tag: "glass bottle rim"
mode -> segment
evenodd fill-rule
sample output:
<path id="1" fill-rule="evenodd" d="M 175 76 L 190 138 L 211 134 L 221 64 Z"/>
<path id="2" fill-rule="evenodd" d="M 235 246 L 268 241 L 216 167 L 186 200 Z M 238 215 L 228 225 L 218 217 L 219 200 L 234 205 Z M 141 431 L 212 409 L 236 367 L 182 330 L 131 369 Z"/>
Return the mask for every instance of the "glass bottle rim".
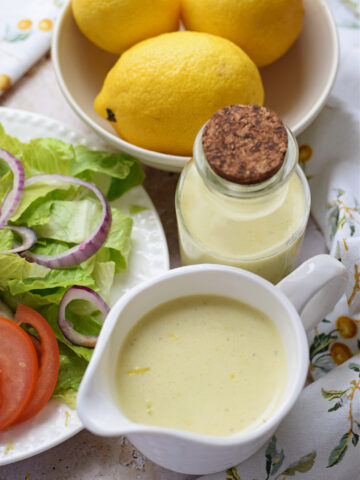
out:
<path id="1" fill-rule="evenodd" d="M 193 154 L 194 162 L 199 174 L 208 188 L 213 191 L 224 195 L 236 198 L 254 198 L 266 195 L 276 190 L 289 181 L 298 163 L 299 155 L 299 151 L 297 141 L 289 128 L 284 125 L 288 136 L 288 147 L 286 152 L 284 161 L 280 169 L 271 177 L 263 182 L 247 185 L 234 183 L 220 176 L 212 169 L 207 160 L 202 145 L 202 136 L 206 123 L 200 130 L 196 136 L 193 148 Z"/>

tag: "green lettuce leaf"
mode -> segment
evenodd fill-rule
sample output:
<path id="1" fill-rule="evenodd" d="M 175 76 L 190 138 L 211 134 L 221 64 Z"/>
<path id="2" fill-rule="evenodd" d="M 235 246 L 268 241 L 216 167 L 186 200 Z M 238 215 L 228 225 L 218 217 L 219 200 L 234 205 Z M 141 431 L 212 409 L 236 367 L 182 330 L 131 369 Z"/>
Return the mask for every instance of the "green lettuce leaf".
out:
<path id="1" fill-rule="evenodd" d="M 128 155 L 119 153 L 116 154 L 105 151 L 99 151 L 91 150 L 83 145 L 79 145 L 74 148 L 75 152 L 75 158 L 72 164 L 72 169 L 71 173 L 73 176 L 77 176 L 85 171 L 90 171 L 99 173 L 103 173 L 112 177 L 123 179 L 129 176 L 131 169 L 134 164 L 134 159 Z"/>
<path id="2" fill-rule="evenodd" d="M 108 236 L 100 252 L 104 249 L 108 251 L 109 256 L 108 260 L 115 262 L 115 272 L 117 273 L 127 268 L 127 262 L 131 248 L 131 234 L 133 223 L 132 218 L 116 209 L 112 208 L 111 210 L 112 216 L 112 225 Z"/>
<path id="3" fill-rule="evenodd" d="M 66 339 L 58 325 L 58 306 L 53 304 L 38 308 L 38 310 L 46 319 L 52 328 L 58 341 L 64 344 L 75 353 L 87 361 L 90 361 L 93 352 L 93 348 L 90 348 L 74 345 Z M 97 334 L 100 330 L 101 326 L 95 315 L 79 315 L 67 309 L 66 316 L 73 324 L 75 329 L 81 333 L 89 335 Z"/>
<path id="4" fill-rule="evenodd" d="M 106 303 L 109 303 L 110 297 L 111 288 L 113 284 L 116 270 L 115 262 L 110 261 L 108 262 L 96 262 L 95 266 L 93 270 L 92 275 L 94 279 L 99 293 Z"/>
<path id="5" fill-rule="evenodd" d="M 81 285 L 99 291 L 94 277 L 85 270 L 78 268 L 50 270 L 35 263 L 30 263 L 15 254 L 0 254 L 0 269 L 1 273 L 0 280 L 0 298 L 14 310 L 15 310 L 18 304 L 22 303 L 36 309 L 46 305 L 58 305 L 67 289 L 74 285 Z M 5 270 L 1 271 L 3 265 Z"/>
<path id="6" fill-rule="evenodd" d="M 67 269 L 62 269 L 50 270 L 47 275 L 42 278 L 32 278 L 8 280 L 7 285 L 11 294 L 14 295 L 20 294 L 26 292 L 38 293 L 43 296 L 47 296 L 52 290 L 60 288 L 65 290 L 73 285 L 79 285 L 88 287 L 96 290 L 96 285 L 93 277 L 84 270 L 76 268 L 69 268 Z M 57 294 L 59 294 L 59 290 L 57 290 Z M 61 297 L 57 300 L 60 301 Z"/>
<path id="7" fill-rule="evenodd" d="M 104 174 L 111 178 L 110 185 L 107 194 L 108 201 L 113 201 L 135 186 L 139 185 L 143 182 L 145 175 L 138 161 L 132 157 L 124 153 L 111 153 L 104 151 L 94 151 L 84 146 L 80 145 L 75 147 L 75 159 L 72 165 L 72 175 L 78 176 L 89 171 Z"/>
<path id="8" fill-rule="evenodd" d="M 9 136 L 11 135 L 6 134 L 4 127 L 0 123 L 0 145 L 2 149 L 9 152 L 16 157 L 21 161 L 23 161 L 23 143 L 15 137 Z M 2 168 L 0 165 L 0 177 L 2 174 Z M 7 165 L 5 171 L 9 171 Z"/>
<path id="9" fill-rule="evenodd" d="M 25 170 L 26 177 L 42 174 L 54 174 L 71 175 L 71 166 L 75 158 L 75 154 L 74 147 L 71 145 L 54 138 L 40 138 L 29 141 L 29 143 L 23 144 L 23 158 L 22 162 Z"/>
<path id="10" fill-rule="evenodd" d="M 101 211 L 101 206 L 97 200 L 92 198 L 83 200 L 63 201 L 57 200 L 49 202 L 46 222 L 37 226 L 32 223 L 30 224 L 35 230 L 39 238 L 46 238 L 63 241 L 72 244 L 76 244 L 80 243 L 89 237 L 95 229 L 100 219 Z"/>
<path id="11" fill-rule="evenodd" d="M 0 287 L 6 287 L 9 281 L 14 280 L 21 280 L 26 281 L 33 278 L 43 278 L 51 271 L 47 268 L 42 266 L 35 263 L 29 263 L 23 258 L 16 254 L 0 254 Z"/>
<path id="12" fill-rule="evenodd" d="M 143 206 L 134 204 L 132 204 L 131 206 L 130 204 L 129 211 L 130 215 L 134 215 L 138 213 L 140 213 L 144 211 L 148 210 L 148 207 Z"/>
<path id="13" fill-rule="evenodd" d="M 6 134 L 2 125 L 0 123 L 0 147 L 4 150 L 8 151 L 14 155 L 22 161 L 22 143 L 17 139 Z M 1 154 L 0 156 L 0 201 L 3 200 L 7 192 L 11 189 L 13 182 L 13 176 L 12 172 L 7 163 L 3 160 L 1 160 Z"/>
<path id="14" fill-rule="evenodd" d="M 144 173 L 137 159 L 123 153 L 113 153 L 91 149 L 82 145 L 74 146 L 54 138 L 42 138 L 34 139 L 27 143 L 23 143 L 14 137 L 7 135 L 2 125 L 0 123 L 0 147 L 10 152 L 22 161 L 27 177 L 39 174 L 59 174 L 76 176 L 90 181 L 94 173 L 103 174 L 110 178 L 110 185 L 107 196 L 110 201 L 114 200 L 130 189 L 142 183 L 145 177 Z M 9 188 L 11 174 L 5 162 L 0 162 L 0 201 L 2 197 L 1 182 L 5 180 Z M 7 174 L 9 178 L 4 179 Z"/>
<path id="15" fill-rule="evenodd" d="M 7 193 L 11 190 L 13 182 L 13 175 L 11 171 L 9 170 L 7 166 L 2 169 L 1 167 L 3 166 L 1 160 L 0 161 L 0 201 L 1 203 L 4 199 Z"/>
<path id="16" fill-rule="evenodd" d="M 75 409 L 76 405 L 76 397 L 78 389 L 88 363 L 85 359 L 79 356 L 64 344 L 59 342 L 60 357 L 59 372 L 56 386 L 52 397 L 60 398 L 71 408 Z"/>
<path id="17" fill-rule="evenodd" d="M 5 229 L 0 230 L 0 252 L 5 250 L 9 250 L 13 248 L 14 238 L 14 236 L 13 232 L 8 229 L 4 228 Z"/>
<path id="18" fill-rule="evenodd" d="M 19 224 L 26 224 L 27 226 L 40 225 L 47 222 L 51 211 L 52 201 L 57 200 L 72 200 L 78 188 L 68 183 L 47 184 L 38 182 L 25 188 L 18 206 L 11 218 L 11 222 Z"/>

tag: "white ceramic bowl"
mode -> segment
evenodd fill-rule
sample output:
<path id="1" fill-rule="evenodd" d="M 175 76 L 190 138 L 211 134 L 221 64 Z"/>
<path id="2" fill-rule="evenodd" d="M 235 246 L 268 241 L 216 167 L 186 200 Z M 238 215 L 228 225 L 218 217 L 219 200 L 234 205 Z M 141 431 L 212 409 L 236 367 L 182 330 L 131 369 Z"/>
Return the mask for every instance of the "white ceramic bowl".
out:
<path id="1" fill-rule="evenodd" d="M 277 112 L 296 136 L 304 130 L 321 110 L 331 90 L 337 71 L 339 55 L 338 39 L 335 25 L 325 0 L 304 0 L 305 10 L 304 27 L 300 36 L 289 52 L 272 65 L 261 69 L 265 92 L 265 105 Z M 63 10 L 57 23 L 53 39 L 52 54 L 56 75 L 61 89 L 66 99 L 77 115 L 107 143 L 113 147 L 136 157 L 146 164 L 163 170 L 180 171 L 190 157 L 163 154 L 138 147 L 124 140 L 117 135 L 109 123 L 97 115 L 93 108 L 94 99 L 101 88 L 106 74 L 119 57 L 106 52 L 97 47 L 84 37 L 75 23 L 69 3 Z"/>

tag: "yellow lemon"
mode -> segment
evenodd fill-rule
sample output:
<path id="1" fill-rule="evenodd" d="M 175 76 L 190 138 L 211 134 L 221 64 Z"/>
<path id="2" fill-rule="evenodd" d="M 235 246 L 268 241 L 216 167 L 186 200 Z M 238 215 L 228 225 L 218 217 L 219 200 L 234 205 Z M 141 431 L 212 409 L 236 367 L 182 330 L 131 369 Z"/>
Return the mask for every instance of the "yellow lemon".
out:
<path id="1" fill-rule="evenodd" d="M 107 75 L 102 89 L 95 101 L 95 109 L 98 114 L 110 121 L 119 135 L 126 140 L 141 147 L 160 152 L 182 155 L 190 155 L 196 134 L 203 124 L 219 109 L 231 104 L 262 104 L 264 96 L 261 78 L 257 67 L 241 49 L 229 40 L 209 34 L 183 31 L 165 34 L 141 42 L 124 53 Z"/>
<path id="2" fill-rule="evenodd" d="M 72 0 L 72 9 L 77 25 L 85 36 L 95 44 L 103 49 L 113 53 L 120 53 L 141 40 L 167 32 L 177 30 L 179 25 L 180 5 L 180 0 Z"/>
<path id="3" fill-rule="evenodd" d="M 272 63 L 285 53 L 297 38 L 302 28 L 303 15 L 304 11 L 302 0 L 182 0 L 181 7 L 181 13 L 184 25 L 189 30 L 212 33 L 230 39 L 242 48 L 255 62 L 259 67 Z"/>

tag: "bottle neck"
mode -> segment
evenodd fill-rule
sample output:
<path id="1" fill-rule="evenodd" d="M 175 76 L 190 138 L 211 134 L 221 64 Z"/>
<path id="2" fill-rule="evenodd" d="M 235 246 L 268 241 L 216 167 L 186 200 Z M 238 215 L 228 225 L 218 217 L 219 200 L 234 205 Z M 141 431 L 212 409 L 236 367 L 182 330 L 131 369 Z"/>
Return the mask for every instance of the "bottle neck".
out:
<path id="1" fill-rule="evenodd" d="M 289 129 L 285 127 L 288 135 L 288 147 L 283 164 L 278 172 L 270 178 L 263 182 L 249 185 L 238 184 L 225 179 L 216 174 L 207 161 L 202 145 L 202 135 L 204 126 L 198 133 L 194 143 L 193 154 L 194 161 L 198 172 L 204 183 L 210 191 L 236 199 L 253 199 L 265 196 L 269 194 L 274 193 L 289 181 L 298 163 L 299 153 L 297 141 Z"/>

